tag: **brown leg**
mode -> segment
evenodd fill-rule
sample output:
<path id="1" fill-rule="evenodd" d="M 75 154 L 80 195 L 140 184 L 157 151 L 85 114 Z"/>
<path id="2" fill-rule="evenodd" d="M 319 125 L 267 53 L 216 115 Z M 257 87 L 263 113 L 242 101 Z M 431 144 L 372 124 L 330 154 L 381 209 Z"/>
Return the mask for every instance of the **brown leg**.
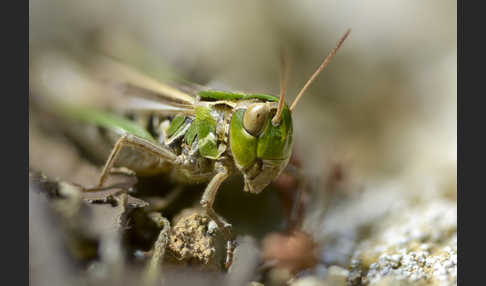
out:
<path id="1" fill-rule="evenodd" d="M 159 283 L 155 283 L 159 279 L 161 279 L 160 275 L 161 273 L 161 265 L 163 261 L 165 253 L 165 250 L 169 241 L 169 237 L 170 225 L 169 221 L 159 213 L 149 213 L 150 218 L 156 223 L 161 230 L 157 239 L 154 245 L 151 258 L 149 262 L 146 267 L 144 279 L 146 285 L 159 285 Z"/>
<path id="2" fill-rule="evenodd" d="M 133 171 L 125 167 L 112 167 L 109 173 L 112 175 L 121 175 L 129 177 L 134 176 L 136 176 L 136 173 Z"/>
<path id="3" fill-rule="evenodd" d="M 230 233 L 224 229 L 226 229 L 232 226 L 228 223 L 214 211 L 213 206 L 216 194 L 221 184 L 229 175 L 226 168 L 222 168 L 211 180 L 206 187 L 200 202 L 202 206 L 206 211 L 207 215 L 212 219 L 213 219 L 218 226 L 223 232 L 226 239 L 230 239 L 231 237 Z"/>
<path id="4" fill-rule="evenodd" d="M 221 184 L 229 175 L 227 170 L 225 167 L 221 167 L 219 171 L 211 180 L 207 186 L 203 194 L 202 198 L 200 202 L 203 207 L 206 211 L 207 215 L 217 224 L 227 242 L 227 252 L 225 265 L 228 269 L 232 262 L 233 252 L 235 245 L 231 232 L 231 225 L 227 222 L 219 215 L 214 211 L 213 206 L 215 200 L 216 194 Z"/>

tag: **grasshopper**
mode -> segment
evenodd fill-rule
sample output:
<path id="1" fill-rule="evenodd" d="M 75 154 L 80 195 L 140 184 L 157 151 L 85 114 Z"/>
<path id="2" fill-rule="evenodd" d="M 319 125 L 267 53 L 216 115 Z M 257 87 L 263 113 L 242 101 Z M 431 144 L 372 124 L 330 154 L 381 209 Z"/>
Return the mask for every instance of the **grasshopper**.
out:
<path id="1" fill-rule="evenodd" d="M 217 192 L 222 183 L 231 175 L 241 173 L 244 179 L 244 191 L 258 194 L 278 176 L 288 164 L 292 152 L 293 140 L 292 114 L 303 95 L 310 85 L 328 64 L 351 31 L 347 30 L 334 48 L 306 83 L 290 106 L 285 103 L 287 67 L 284 58 L 281 62 L 280 97 L 266 94 L 250 94 L 213 90 L 194 85 L 178 87 L 161 83 L 121 64 L 111 62 L 105 73 L 113 77 L 119 76 L 123 93 L 127 100 L 122 103 L 123 107 L 131 116 L 91 108 L 75 107 L 66 105 L 59 108 L 65 115 L 78 121 L 101 127 L 106 131 L 113 133 L 111 145 L 112 149 L 101 172 L 96 189 L 103 187 L 112 169 L 116 166 L 122 166 L 134 171 L 138 175 L 154 175 L 171 170 L 175 179 L 182 182 L 208 182 L 200 201 L 207 214 L 217 225 L 227 242 L 226 267 L 231 264 L 233 250 L 235 246 L 231 232 L 231 225 L 213 210 L 213 206 Z"/>

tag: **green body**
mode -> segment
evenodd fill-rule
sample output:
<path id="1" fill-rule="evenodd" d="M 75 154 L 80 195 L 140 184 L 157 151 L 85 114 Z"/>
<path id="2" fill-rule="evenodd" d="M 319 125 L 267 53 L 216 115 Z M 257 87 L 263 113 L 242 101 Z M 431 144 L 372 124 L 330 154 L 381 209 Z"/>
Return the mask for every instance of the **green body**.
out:
<path id="1" fill-rule="evenodd" d="M 266 186 L 281 172 L 286 165 L 290 157 L 292 149 L 292 121 L 289 109 L 285 106 L 282 115 L 282 120 L 280 126 L 273 126 L 270 116 L 259 136 L 253 136 L 246 131 L 243 125 L 243 117 L 248 106 L 257 103 L 264 103 L 273 106 L 277 104 L 278 98 L 270 95 L 260 94 L 249 94 L 214 91 L 200 91 L 198 100 L 193 104 L 193 114 L 162 115 L 149 113 L 131 114 L 131 120 L 125 114 L 103 111 L 91 108 L 71 107 L 62 107 L 63 114 L 79 121 L 98 126 L 120 136 L 124 134 L 130 134 L 165 146 L 180 156 L 184 156 L 189 163 L 173 170 L 174 177 L 178 180 L 184 182 L 197 182 L 209 180 L 216 173 L 215 166 L 216 161 L 222 162 L 232 171 L 238 170 L 243 174 L 245 181 L 245 190 L 256 193 L 260 192 Z M 141 156 L 128 149 L 118 164 L 132 169 L 138 173 L 152 175 L 167 170 L 166 166 L 168 162 L 150 162 L 149 156 Z M 117 137 L 112 135 L 113 140 L 107 144 L 113 144 Z M 155 127 L 153 122 L 158 122 Z"/>
<path id="2" fill-rule="evenodd" d="M 227 242 L 226 268 L 230 266 L 234 245 L 229 224 L 213 210 L 213 206 L 217 191 L 223 182 L 232 174 L 240 172 L 244 179 L 244 191 L 258 194 L 287 167 L 291 155 L 293 140 L 292 111 L 310 84 L 329 62 L 349 33 L 349 29 L 335 48 L 306 83 L 290 107 L 285 104 L 286 84 L 286 70 L 285 57 L 282 57 L 281 76 L 281 98 L 265 94 L 253 94 L 208 90 L 198 85 L 186 83 L 177 87 L 164 84 L 122 64 L 104 57 L 97 58 L 93 66 L 73 70 L 73 74 L 80 73 L 80 84 L 73 86 L 88 86 L 80 94 L 87 90 L 95 95 L 120 95 L 119 99 L 110 100 L 102 106 L 108 110 L 59 104 L 65 94 L 57 89 L 44 85 L 52 76 L 33 79 L 33 86 L 40 92 L 46 92 L 57 97 L 54 104 L 42 102 L 48 108 L 80 124 L 68 124 L 72 135 L 95 153 L 101 154 L 106 149 L 105 162 L 97 187 L 102 188 L 114 165 L 126 167 L 141 175 L 154 175 L 168 171 L 172 173 L 174 179 L 184 182 L 197 182 L 208 181 L 200 202 L 207 214 L 223 233 Z M 107 91 L 106 85 L 112 86 Z M 60 71 L 66 73 L 64 67 Z"/>

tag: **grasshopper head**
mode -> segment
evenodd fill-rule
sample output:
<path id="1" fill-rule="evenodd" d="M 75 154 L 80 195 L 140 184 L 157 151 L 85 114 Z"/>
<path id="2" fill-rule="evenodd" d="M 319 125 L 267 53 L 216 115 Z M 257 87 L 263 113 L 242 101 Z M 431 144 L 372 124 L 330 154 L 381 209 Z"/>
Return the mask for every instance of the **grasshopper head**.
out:
<path id="1" fill-rule="evenodd" d="M 238 168 L 243 174 L 245 181 L 245 190 L 254 193 L 259 193 L 286 167 L 291 155 L 293 131 L 291 114 L 299 101 L 309 86 L 329 63 L 350 33 L 349 28 L 331 52 L 302 88 L 289 108 L 285 103 L 287 66 L 283 53 L 281 60 L 281 91 L 278 103 L 265 100 L 243 102 L 236 107 L 231 122 L 230 144 L 235 163 Z"/>
<path id="2" fill-rule="evenodd" d="M 238 169 L 242 172 L 245 182 L 244 190 L 248 192 L 257 193 L 261 192 L 271 181 L 277 177 L 286 166 L 291 156 L 293 140 L 292 120 L 290 111 L 286 105 L 283 108 L 278 124 L 272 123 L 272 119 L 277 111 L 277 105 L 273 102 L 257 102 L 244 105 L 236 109 L 233 115 L 231 123 L 230 144 L 235 163 Z"/>

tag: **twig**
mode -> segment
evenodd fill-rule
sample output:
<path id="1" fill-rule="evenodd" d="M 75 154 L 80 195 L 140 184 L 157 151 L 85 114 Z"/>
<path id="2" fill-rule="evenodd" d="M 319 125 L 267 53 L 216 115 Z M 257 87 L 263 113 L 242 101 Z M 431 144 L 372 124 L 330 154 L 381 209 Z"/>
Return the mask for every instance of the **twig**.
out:
<path id="1" fill-rule="evenodd" d="M 162 228 L 157 239 L 155 243 L 152 257 L 146 268 L 146 271 L 144 277 L 144 285 L 154 285 L 157 280 L 160 276 L 161 270 L 161 264 L 164 258 L 166 246 L 168 245 L 169 240 L 170 222 L 159 213 L 150 213 L 149 215 L 152 220 L 157 224 L 159 228 Z"/>

